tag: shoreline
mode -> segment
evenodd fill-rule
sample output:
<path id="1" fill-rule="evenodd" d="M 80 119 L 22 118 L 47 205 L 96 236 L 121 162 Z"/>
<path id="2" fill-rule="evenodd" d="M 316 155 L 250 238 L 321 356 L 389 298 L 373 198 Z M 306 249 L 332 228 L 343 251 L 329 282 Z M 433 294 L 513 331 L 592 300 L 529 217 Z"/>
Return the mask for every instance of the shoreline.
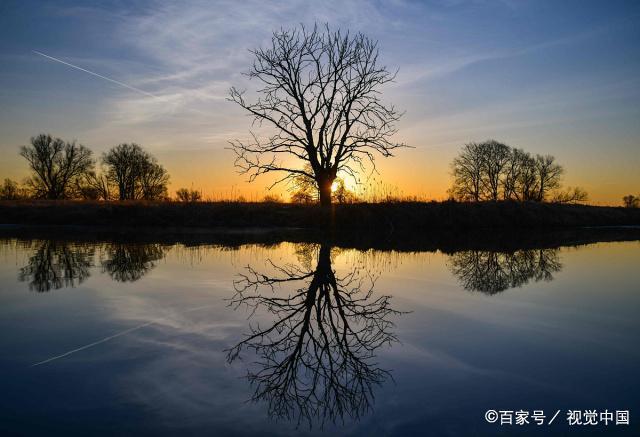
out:
<path id="1" fill-rule="evenodd" d="M 556 229 L 611 226 L 640 226 L 640 208 L 631 208 L 528 202 L 480 202 L 476 203 L 446 202 L 414 202 L 341 204 L 326 208 L 320 206 L 278 203 L 253 203 L 207 202 L 189 203 L 167 202 L 88 202 L 66 201 L 0 201 L 0 224 L 55 226 L 63 225 L 108 227 L 114 229 L 147 227 L 180 229 L 185 228 L 243 230 L 287 230 L 298 229 L 324 231 L 344 230 L 390 234 L 428 232 L 436 230 L 529 229 Z"/>
<path id="2" fill-rule="evenodd" d="M 387 234 L 340 232 L 316 232 L 304 229 L 228 228 L 159 228 L 155 227 L 119 228 L 99 226 L 57 225 L 52 226 L 40 225 L 0 224 L 0 239 L 21 241 L 50 240 L 71 242 L 80 244 L 87 243 L 158 244 L 171 245 L 180 244 L 186 247 L 211 246 L 221 246 L 235 248 L 245 245 L 269 246 L 284 243 L 300 243 L 325 244 L 346 249 L 410 252 L 436 252 L 451 253 L 468 250 L 507 252 L 577 246 L 606 242 L 640 241 L 640 226 L 613 226 L 554 229 L 506 229 L 454 231 L 438 230 L 410 234 L 402 233 Z"/>

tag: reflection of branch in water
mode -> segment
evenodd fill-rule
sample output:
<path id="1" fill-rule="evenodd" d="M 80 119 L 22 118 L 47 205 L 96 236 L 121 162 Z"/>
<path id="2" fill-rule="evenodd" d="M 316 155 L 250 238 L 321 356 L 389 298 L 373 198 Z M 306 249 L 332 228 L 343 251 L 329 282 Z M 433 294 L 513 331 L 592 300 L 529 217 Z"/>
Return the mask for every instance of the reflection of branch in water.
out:
<path id="1" fill-rule="evenodd" d="M 310 249 L 307 245 L 298 253 L 303 266 L 287 265 L 283 267 L 275 266 L 277 277 L 269 277 L 248 267 L 248 273 L 235 282 L 236 294 L 232 300 L 234 307 L 246 305 L 254 312 L 261 308 L 276 317 L 275 323 L 268 327 L 252 326 L 250 335 L 228 351 L 228 361 L 233 362 L 244 349 L 250 349 L 257 355 L 256 370 L 249 370 L 248 379 L 255 388 L 253 399 L 267 401 L 270 416 L 282 419 L 312 422 L 316 417 L 320 422 L 341 420 L 346 415 L 356 419 L 368 411 L 373 403 L 373 388 L 383 382 L 388 375 L 388 371 L 378 368 L 375 359 L 375 351 L 383 345 L 397 341 L 390 329 L 394 326 L 389 317 L 399 313 L 390 307 L 389 296 L 374 297 L 373 292 L 375 280 L 368 272 L 357 268 L 342 277 L 337 276 L 331 265 L 331 247 L 322 245 L 316 252 L 318 261 L 315 270 L 304 267 Z M 285 295 L 276 292 L 276 286 L 299 282 L 303 284 L 294 291 Z"/>
<path id="2" fill-rule="evenodd" d="M 464 288 L 471 291 L 478 291 L 489 294 L 494 294 L 510 288 L 519 287 L 527 283 L 531 280 L 538 281 L 542 280 L 549 281 L 553 280 L 553 273 L 560 272 L 562 265 L 559 260 L 558 249 L 536 249 L 534 250 L 521 250 L 507 253 L 503 252 L 473 250 L 458 252 L 450 256 L 450 270 L 459 280 Z"/>
<path id="3" fill-rule="evenodd" d="M 33 254 L 29 259 L 27 265 L 20 269 L 18 277 L 20 281 L 29 281 L 29 288 L 38 292 L 46 292 L 52 289 L 59 289 L 63 287 L 72 287 L 81 283 L 90 276 L 89 270 L 93 263 L 94 248 L 82 245 L 75 245 L 71 243 L 49 240 L 35 242 L 37 246 Z"/>
<path id="4" fill-rule="evenodd" d="M 106 247 L 107 259 L 101 261 L 103 272 L 107 272 L 112 279 L 121 282 L 133 282 L 138 280 L 155 267 L 155 262 L 164 257 L 164 249 L 162 245 L 158 244 L 143 244 L 109 243 Z"/>

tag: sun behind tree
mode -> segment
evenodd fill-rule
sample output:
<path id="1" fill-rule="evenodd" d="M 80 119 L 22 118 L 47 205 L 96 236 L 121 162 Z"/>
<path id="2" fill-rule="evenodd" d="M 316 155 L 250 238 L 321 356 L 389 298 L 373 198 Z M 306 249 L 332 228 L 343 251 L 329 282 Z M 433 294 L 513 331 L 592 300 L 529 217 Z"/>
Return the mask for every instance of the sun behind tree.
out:
<path id="1" fill-rule="evenodd" d="M 235 164 L 241 173 L 249 174 L 250 181 L 264 173 L 279 172 L 285 174 L 273 184 L 290 181 L 297 176 L 305 176 L 316 181 L 321 205 L 330 205 L 332 201 L 332 186 L 339 172 L 354 177 L 357 170 L 369 164 L 375 168 L 375 155 L 390 157 L 395 149 L 407 146 L 390 140 L 396 132 L 395 125 L 401 115 L 393 106 L 387 106 L 380 101 L 381 87 L 394 79 L 395 75 L 379 64 L 377 43 L 360 33 L 354 35 L 316 26 L 310 31 L 303 26 L 297 29 L 275 31 L 270 46 L 254 50 L 255 60 L 248 76 L 259 81 L 262 86 L 259 92 L 261 96 L 254 103 L 246 102 L 244 92 L 233 87 L 230 91 L 230 99 L 250 113 L 258 125 L 264 123 L 274 128 L 276 133 L 266 138 L 260 138 L 253 133 L 251 142 L 231 141 L 236 157 Z M 286 164 L 291 157 L 298 158 L 299 166 Z M 309 163 L 311 172 L 304 167 Z"/>

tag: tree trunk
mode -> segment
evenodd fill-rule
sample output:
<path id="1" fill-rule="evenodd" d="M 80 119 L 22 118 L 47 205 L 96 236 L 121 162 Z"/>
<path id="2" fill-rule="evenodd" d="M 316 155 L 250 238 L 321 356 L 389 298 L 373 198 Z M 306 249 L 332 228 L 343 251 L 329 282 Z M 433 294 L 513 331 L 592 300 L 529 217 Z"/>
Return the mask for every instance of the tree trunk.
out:
<path id="1" fill-rule="evenodd" d="M 323 206 L 330 206 L 332 203 L 332 196 L 331 187 L 335 178 L 324 178 L 318 181 L 320 198 L 320 204 Z"/>

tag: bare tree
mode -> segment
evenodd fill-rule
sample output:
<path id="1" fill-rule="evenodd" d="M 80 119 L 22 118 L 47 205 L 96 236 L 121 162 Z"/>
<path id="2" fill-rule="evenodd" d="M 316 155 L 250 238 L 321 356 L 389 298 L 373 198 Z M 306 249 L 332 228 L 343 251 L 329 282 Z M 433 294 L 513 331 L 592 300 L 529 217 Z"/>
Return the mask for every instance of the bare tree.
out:
<path id="1" fill-rule="evenodd" d="M 103 155 L 103 163 L 107 168 L 107 177 L 110 183 L 116 187 L 118 192 L 119 200 L 129 200 L 138 198 L 140 171 L 141 173 L 141 162 L 146 159 L 145 153 L 140 146 L 134 143 L 128 144 L 124 143 L 113 148 Z"/>
<path id="2" fill-rule="evenodd" d="M 516 154 L 515 159 L 519 159 L 519 167 L 520 171 L 516 180 L 516 199 L 522 201 L 530 201 L 536 199 L 538 191 L 538 176 L 536 165 L 536 161 L 534 157 L 528 153 L 520 150 Z"/>
<path id="3" fill-rule="evenodd" d="M 375 168 L 375 154 L 390 157 L 394 150 L 406 145 L 390 141 L 401 114 L 392 106 L 385 106 L 380 99 L 381 87 L 394 79 L 395 75 L 379 64 L 377 43 L 360 33 L 354 35 L 315 26 L 312 30 L 301 28 L 274 32 L 270 46 L 252 51 L 256 58 L 248 76 L 259 81 L 261 97 L 253 103 L 247 101 L 243 92 L 233 87 L 230 91 L 230 99 L 247 111 L 258 125 L 266 124 L 276 132 L 263 140 L 253 133 L 253 141 L 231 141 L 236 157 L 235 164 L 241 173 L 248 174 L 251 181 L 261 174 L 272 172 L 285 173 L 275 184 L 286 181 L 297 175 L 304 175 L 317 181 L 322 206 L 331 204 L 331 186 L 338 172 L 354 175 L 357 168 L 363 169 L 368 162 Z M 311 166 L 311 172 L 288 162 L 292 157 Z"/>
<path id="4" fill-rule="evenodd" d="M 3 183 L 0 187 L 0 200 L 16 200 L 20 198 L 20 190 L 17 182 L 14 181 L 9 178 L 5 178 Z"/>
<path id="5" fill-rule="evenodd" d="M 510 148 L 510 157 L 504 169 L 504 174 L 502 179 L 503 189 L 503 200 L 519 200 L 519 183 L 523 169 L 524 161 L 522 158 L 527 154 L 523 151 L 516 148 Z"/>
<path id="6" fill-rule="evenodd" d="M 563 167 L 555 162 L 555 157 L 548 155 L 537 155 L 535 167 L 537 172 L 537 193 L 534 200 L 540 201 L 541 202 L 545 200 L 549 192 L 560 187 L 561 178 L 564 171 Z"/>
<path id="7" fill-rule="evenodd" d="M 552 202 L 559 203 L 573 203 L 571 204 L 586 202 L 589 198 L 588 194 L 585 190 L 580 187 L 569 187 L 565 190 L 553 193 L 553 197 L 551 199 Z"/>
<path id="8" fill-rule="evenodd" d="M 75 196 L 85 200 L 111 200 L 111 189 L 110 184 L 106 176 L 99 174 L 94 171 L 92 171 L 85 174 L 82 178 L 78 178 L 75 183 Z"/>
<path id="9" fill-rule="evenodd" d="M 197 202 L 202 199 L 202 195 L 200 191 L 193 189 L 181 188 L 176 191 L 176 200 L 183 202 Z"/>
<path id="10" fill-rule="evenodd" d="M 87 148 L 74 142 L 66 142 L 59 138 L 54 138 L 50 135 L 41 134 L 31 138 L 29 146 L 21 146 L 19 155 L 26 159 L 33 173 L 28 180 L 28 185 L 33 191 L 35 197 L 50 199 L 59 199 L 71 197 L 71 190 L 76 179 L 93 170 L 94 164 L 91 151 Z"/>
<path id="11" fill-rule="evenodd" d="M 452 174 L 454 178 L 453 187 L 449 190 L 451 195 L 455 198 L 461 200 L 480 201 L 482 194 L 482 184 L 484 164 L 483 147 L 478 143 L 472 142 L 464 145 L 461 152 L 454 160 L 452 164 Z"/>
<path id="12" fill-rule="evenodd" d="M 481 143 L 471 143 L 465 144 L 458 156 L 452 162 L 453 185 L 449 192 L 454 199 L 470 201 L 497 200 L 501 198 L 505 200 L 532 201 L 544 202 L 551 196 L 551 200 L 555 202 L 575 203 L 587 200 L 587 193 L 580 188 L 569 189 L 560 192 L 561 178 L 564 172 L 563 167 L 556 162 L 553 156 L 532 155 L 518 148 L 513 148 L 492 139 Z"/>
<path id="13" fill-rule="evenodd" d="M 107 168 L 106 176 L 109 183 L 115 186 L 120 200 L 130 200 L 137 199 L 154 200 L 166 198 L 169 178 L 167 171 L 159 164 L 157 160 L 135 143 L 128 144 L 124 143 L 113 148 L 103 155 L 103 163 Z"/>
<path id="14" fill-rule="evenodd" d="M 140 195 L 143 200 L 157 200 L 166 199 L 168 196 L 167 185 L 169 181 L 169 175 L 165 168 L 157 162 L 157 159 L 147 154 L 146 159 L 141 163 L 140 176 Z"/>
<path id="15" fill-rule="evenodd" d="M 511 156 L 510 148 L 504 144 L 498 142 L 494 140 L 489 140 L 479 145 L 482 153 L 482 165 L 483 173 L 482 182 L 485 199 L 496 201 L 499 199 L 504 171 L 508 164 Z"/>
<path id="16" fill-rule="evenodd" d="M 640 207 L 640 197 L 630 194 L 623 197 L 623 203 L 625 207 L 630 208 L 636 208 Z"/>

